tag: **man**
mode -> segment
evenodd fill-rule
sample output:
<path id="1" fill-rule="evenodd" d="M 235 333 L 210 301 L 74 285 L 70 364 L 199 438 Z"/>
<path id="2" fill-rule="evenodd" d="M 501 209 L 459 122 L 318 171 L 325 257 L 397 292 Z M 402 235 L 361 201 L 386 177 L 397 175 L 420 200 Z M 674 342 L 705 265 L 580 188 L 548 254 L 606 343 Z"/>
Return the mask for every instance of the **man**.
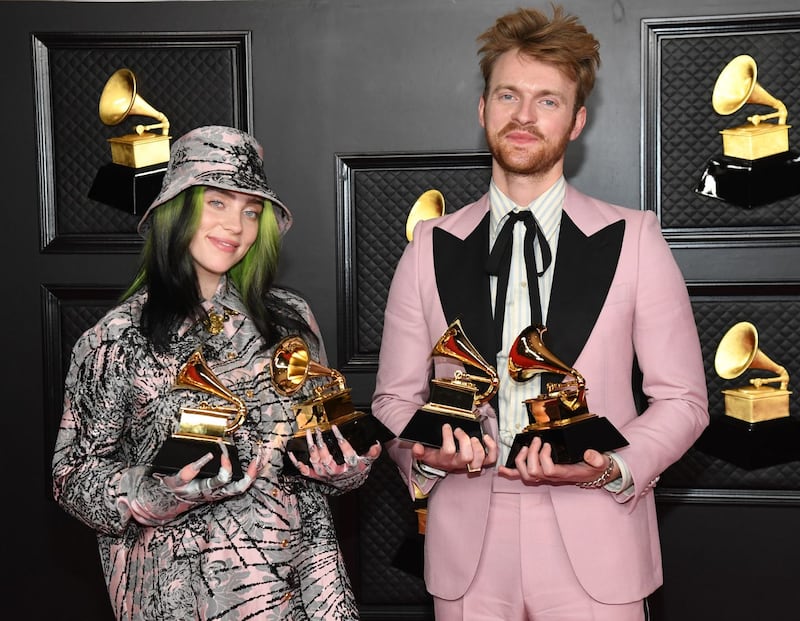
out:
<path id="1" fill-rule="evenodd" d="M 644 618 L 644 599 L 663 582 L 653 488 L 664 469 L 681 457 L 708 424 L 705 378 L 697 333 L 685 284 L 653 213 L 621 208 L 582 194 L 563 180 L 563 160 L 568 143 L 578 138 L 587 120 L 585 101 L 591 91 L 599 61 L 598 42 L 576 19 L 554 6 L 552 19 L 535 10 L 520 9 L 498 19 L 479 39 L 485 87 L 477 109 L 493 159 L 489 193 L 453 214 L 419 223 L 397 267 L 388 297 L 373 413 L 397 434 L 427 400 L 430 377 L 450 378 L 459 365 L 443 357 L 430 358 L 432 346 L 457 317 L 467 337 L 501 375 L 498 398 L 479 409 L 486 435 L 481 441 L 445 424 L 441 449 L 396 440 L 386 446 L 413 495 L 428 494 L 425 572 L 426 587 L 433 596 L 437 621 L 477 619 L 572 621 L 639 621 Z M 512 469 L 504 467 L 514 436 L 529 422 L 522 401 L 538 394 L 540 380 L 517 383 L 506 373 L 509 348 L 521 330 L 538 322 L 546 326 L 546 348 L 586 378 L 589 410 L 612 421 L 630 443 L 615 451 L 586 450 L 580 463 L 554 463 L 552 447 L 537 438 L 518 453 Z M 490 253 L 509 219 L 514 230 L 508 280 Z M 647 406 L 638 413 L 631 379 L 636 362 L 641 370 Z M 514 226 L 512 212 L 534 214 L 535 220 Z"/>

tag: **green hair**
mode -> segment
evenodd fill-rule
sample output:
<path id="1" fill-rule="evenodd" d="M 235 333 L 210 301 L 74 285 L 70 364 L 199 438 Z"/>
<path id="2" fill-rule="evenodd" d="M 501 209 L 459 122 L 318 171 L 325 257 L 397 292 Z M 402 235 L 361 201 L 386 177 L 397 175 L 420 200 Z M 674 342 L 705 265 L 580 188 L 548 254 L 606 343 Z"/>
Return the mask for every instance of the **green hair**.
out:
<path id="1" fill-rule="evenodd" d="M 187 318 L 201 320 L 206 318 L 193 259 L 189 249 L 193 238 L 198 229 L 204 206 L 205 186 L 192 186 L 153 210 L 137 273 L 121 300 L 127 299 L 143 288 L 147 289 L 148 296 L 142 311 L 141 330 L 158 350 L 165 351 L 175 330 Z M 294 307 L 288 304 L 283 295 L 275 293 L 272 289 L 278 266 L 280 247 L 280 232 L 272 204 L 266 199 L 259 220 L 257 238 L 241 261 L 229 270 L 228 274 L 231 282 L 241 295 L 249 315 L 264 338 L 268 347 L 274 345 L 281 336 L 290 331 L 299 331 L 316 341 L 308 324 Z"/>

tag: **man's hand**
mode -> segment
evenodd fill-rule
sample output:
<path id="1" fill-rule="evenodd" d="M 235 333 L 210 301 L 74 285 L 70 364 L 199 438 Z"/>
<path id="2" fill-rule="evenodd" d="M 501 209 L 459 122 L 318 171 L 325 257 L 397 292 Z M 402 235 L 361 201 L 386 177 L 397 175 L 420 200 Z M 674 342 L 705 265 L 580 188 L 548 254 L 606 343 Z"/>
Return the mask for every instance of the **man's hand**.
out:
<path id="1" fill-rule="evenodd" d="M 469 436 L 466 432 L 457 427 L 454 431 L 451 425 L 445 423 L 442 427 L 442 448 L 435 448 L 416 443 L 412 446 L 412 455 L 417 461 L 432 467 L 448 472 L 461 471 L 465 469 L 469 472 L 479 472 L 483 466 L 493 465 L 497 459 L 497 446 L 493 439 L 486 433 L 483 437 L 484 444 L 477 438 Z"/>
<path id="2" fill-rule="evenodd" d="M 528 447 L 522 447 L 515 460 L 515 468 L 500 467 L 498 471 L 500 475 L 510 479 L 520 479 L 527 484 L 545 483 L 552 484 L 577 484 L 597 480 L 610 464 L 610 457 L 593 449 L 586 450 L 584 454 L 584 461 L 573 464 L 557 464 L 552 461 L 552 449 L 549 443 L 542 443 L 541 437 L 536 436 Z M 611 474 L 606 481 L 612 481 L 620 476 L 619 468 L 614 464 Z"/>

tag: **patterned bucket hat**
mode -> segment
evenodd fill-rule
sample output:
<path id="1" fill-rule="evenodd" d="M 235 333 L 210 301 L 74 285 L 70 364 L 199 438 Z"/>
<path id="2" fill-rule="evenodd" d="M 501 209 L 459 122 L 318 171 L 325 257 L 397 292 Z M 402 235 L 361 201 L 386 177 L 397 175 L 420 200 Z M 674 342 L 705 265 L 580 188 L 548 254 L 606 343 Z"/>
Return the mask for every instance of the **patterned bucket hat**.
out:
<path id="1" fill-rule="evenodd" d="M 268 200 L 272 203 L 280 233 L 284 234 L 292 224 L 292 214 L 269 186 L 263 167 L 263 148 L 252 136 L 235 128 L 220 126 L 205 126 L 194 129 L 175 141 L 171 148 L 171 156 L 163 181 L 161 190 L 138 224 L 138 233 L 145 234 L 149 226 L 148 219 L 154 209 L 190 187 L 201 185 L 251 194 Z"/>

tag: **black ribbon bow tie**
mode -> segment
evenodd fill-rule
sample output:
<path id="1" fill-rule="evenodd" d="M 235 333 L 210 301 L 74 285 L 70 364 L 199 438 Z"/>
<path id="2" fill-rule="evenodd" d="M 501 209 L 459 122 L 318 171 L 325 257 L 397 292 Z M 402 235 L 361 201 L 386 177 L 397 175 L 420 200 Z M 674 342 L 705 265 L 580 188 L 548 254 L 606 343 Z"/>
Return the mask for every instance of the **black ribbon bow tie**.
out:
<path id="1" fill-rule="evenodd" d="M 487 272 L 498 277 L 496 293 L 494 318 L 496 342 L 498 349 L 502 343 L 502 337 L 505 301 L 507 292 L 513 242 L 513 229 L 518 222 L 523 222 L 526 227 L 524 239 L 524 255 L 528 277 L 528 289 L 532 324 L 541 324 L 542 320 L 539 295 L 538 278 L 545 272 L 552 262 L 551 250 L 543 232 L 531 211 L 524 210 L 510 213 L 498 236 L 490 253 L 486 265 Z M 539 244 L 542 261 L 541 271 L 536 269 L 535 240 Z"/>

